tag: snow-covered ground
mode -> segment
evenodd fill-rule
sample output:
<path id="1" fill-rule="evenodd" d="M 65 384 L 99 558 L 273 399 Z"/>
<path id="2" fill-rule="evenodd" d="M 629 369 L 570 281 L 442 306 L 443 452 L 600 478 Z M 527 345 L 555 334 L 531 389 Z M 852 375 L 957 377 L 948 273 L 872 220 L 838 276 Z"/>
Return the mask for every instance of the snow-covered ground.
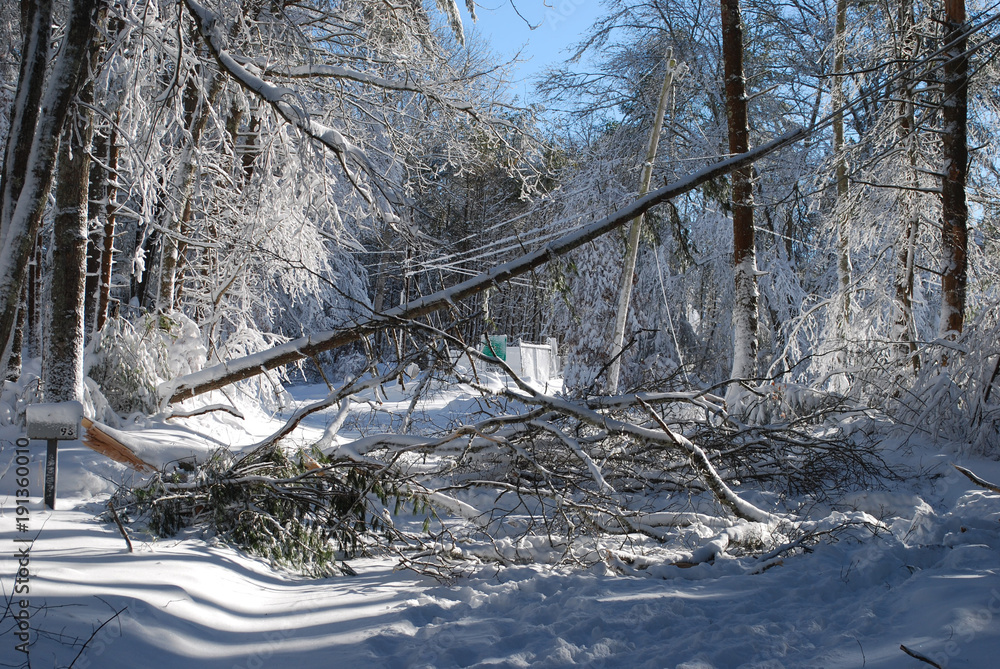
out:
<path id="1" fill-rule="evenodd" d="M 600 564 L 585 571 L 532 565 L 482 568 L 471 576 L 446 584 L 396 567 L 390 559 L 352 562 L 357 575 L 315 580 L 273 570 L 265 563 L 195 534 L 155 540 L 137 533 L 132 554 L 114 524 L 99 519 L 109 492 L 127 476 L 125 469 L 73 441 L 61 444 L 57 510 L 41 507 L 43 444 L 31 443 L 28 514 L 17 515 L 17 429 L 5 427 L 0 434 L 0 544 L 0 582 L 7 606 L 0 628 L 0 666 L 25 666 L 28 658 L 19 650 L 17 615 L 27 620 L 31 667 L 294 667 L 568 667 L 922 667 L 1000 667 L 1000 496 L 978 488 L 948 465 L 959 461 L 990 481 L 1000 481 L 1000 462 L 966 458 L 915 441 L 885 454 L 890 462 L 907 463 L 913 475 L 886 491 L 853 493 L 849 505 L 883 520 L 885 530 L 873 536 L 869 530 L 850 531 L 760 571 L 747 560 L 725 557 L 689 568 L 661 565 L 641 576 L 622 576 Z M 248 444 L 276 429 L 280 421 L 249 417 L 216 416 L 174 420 L 228 444 Z M 439 420 L 465 401 L 455 391 L 431 398 L 420 419 Z M 319 437 L 325 418 L 316 417 L 295 437 L 305 442 Z M 295 388 L 297 404 L 324 396 L 325 389 Z M 918 660 L 902 651 L 901 644 L 927 660 Z"/>

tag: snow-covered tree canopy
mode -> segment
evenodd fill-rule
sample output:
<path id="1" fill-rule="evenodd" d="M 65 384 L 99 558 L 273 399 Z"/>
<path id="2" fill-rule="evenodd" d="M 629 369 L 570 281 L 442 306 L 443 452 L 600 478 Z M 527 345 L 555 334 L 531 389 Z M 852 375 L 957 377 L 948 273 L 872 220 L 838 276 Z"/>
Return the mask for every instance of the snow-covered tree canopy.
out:
<path id="1" fill-rule="evenodd" d="M 202 330 L 210 359 L 225 360 L 295 336 L 351 322 L 372 307 L 366 254 L 390 251 L 399 241 L 428 244 L 413 206 L 440 173 L 480 169 L 485 151 L 509 155 L 505 170 L 527 190 L 532 189 L 534 141 L 526 136 L 531 127 L 510 120 L 514 114 L 503 89 L 504 65 L 494 62 L 474 39 L 466 40 L 455 2 L 447 0 L 434 9 L 415 2 L 389 7 L 373 2 L 196 2 L 143 0 L 93 3 L 40 3 L 31 17 L 39 27 L 34 34 L 25 23 L 22 48 L 12 11 L 6 22 L 10 54 L 32 47 L 40 56 L 82 71 L 82 80 L 69 85 L 39 70 L 21 77 L 25 96 L 30 90 L 76 93 L 76 86 L 88 86 L 90 102 L 77 104 L 68 113 L 87 116 L 95 132 L 91 152 L 86 338 L 102 329 L 110 311 L 134 321 L 141 311 L 181 312 Z M 40 310 L 52 261 L 46 258 L 48 219 L 44 214 L 43 181 L 19 203 L 16 192 L 5 192 L 3 235 L 21 240 L 6 247 L 10 283 L 2 286 L 10 310 L 2 334 L 9 340 L 15 330 L 21 286 L 27 285 L 25 344 L 37 355 L 45 331 Z M 62 56 L 69 41 L 59 25 L 70 9 L 88 17 L 96 32 L 79 45 L 87 58 Z M 51 124 L 13 134 L 39 141 L 58 134 Z M 29 278 L 36 229 L 43 233 Z M 12 94 L 3 108 L 20 120 Z M 5 168 L 15 176 L 21 168 L 11 158 Z M 11 218 L 18 203 L 24 214 Z"/>

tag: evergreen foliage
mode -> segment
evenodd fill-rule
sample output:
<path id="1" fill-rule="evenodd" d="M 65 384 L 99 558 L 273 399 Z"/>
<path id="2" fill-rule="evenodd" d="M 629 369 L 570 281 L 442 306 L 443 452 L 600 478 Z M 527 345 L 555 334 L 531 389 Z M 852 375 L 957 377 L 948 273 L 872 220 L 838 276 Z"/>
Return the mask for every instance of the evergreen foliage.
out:
<path id="1" fill-rule="evenodd" d="M 274 565 L 315 577 L 353 573 L 345 561 L 362 556 L 382 553 L 403 536 L 397 531 L 388 509 L 399 512 L 407 501 L 412 504 L 414 514 L 431 513 L 425 502 L 412 494 L 401 480 L 376 463 L 368 465 L 344 459 L 332 459 L 322 454 L 290 456 L 275 448 L 257 458 L 234 461 L 222 452 L 203 464 L 181 463 L 170 472 L 159 472 L 142 485 L 120 491 L 112 502 L 132 520 L 142 522 L 155 534 L 162 537 L 172 536 L 184 529 L 195 529 L 269 560 Z"/>

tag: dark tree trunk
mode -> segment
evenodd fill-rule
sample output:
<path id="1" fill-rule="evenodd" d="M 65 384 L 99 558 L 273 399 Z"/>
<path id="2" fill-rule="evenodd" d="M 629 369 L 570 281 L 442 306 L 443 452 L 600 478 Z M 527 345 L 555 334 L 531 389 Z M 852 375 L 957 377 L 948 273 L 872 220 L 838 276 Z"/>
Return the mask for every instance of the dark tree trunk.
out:
<path id="1" fill-rule="evenodd" d="M 115 205 L 117 193 L 118 123 L 122 114 L 119 110 L 113 123 L 102 123 L 103 128 L 91 130 L 93 146 L 90 153 L 98 159 L 91 162 L 89 172 L 88 237 L 85 301 L 85 335 L 89 337 L 103 328 L 106 319 L 115 223 Z M 95 73 L 105 55 L 108 39 L 102 37 L 93 43 L 91 49 L 91 68 Z M 94 104 L 94 83 L 89 81 L 79 95 L 84 103 Z M 108 30 L 111 35 L 118 35 L 125 26 L 119 18 L 108 21 Z M 99 20 L 103 22 L 108 19 L 102 15 Z"/>
<path id="2" fill-rule="evenodd" d="M 732 192 L 735 290 L 733 313 L 734 360 L 732 378 L 751 378 L 755 372 L 758 319 L 752 181 L 752 169 L 749 165 L 732 172 Z M 739 0 L 722 0 L 722 35 L 726 104 L 730 154 L 747 153 L 749 146 L 748 110 L 743 63 L 743 29 Z"/>
<path id="3" fill-rule="evenodd" d="M 41 320 L 39 310 L 41 288 L 41 271 L 42 263 L 41 242 L 39 238 L 35 243 L 29 264 L 29 272 L 27 285 L 24 291 L 26 295 L 26 320 L 28 357 L 37 357 L 41 355 Z"/>
<path id="4" fill-rule="evenodd" d="M 942 184 L 942 248 L 943 258 L 940 330 L 943 336 L 955 337 L 963 331 L 967 280 L 967 207 L 965 190 L 968 166 L 967 125 L 968 63 L 964 0 L 945 0 L 946 18 L 945 43 L 951 45 L 945 50 L 943 117 L 943 155 L 945 163 Z"/>
<path id="5" fill-rule="evenodd" d="M 60 147 L 55 193 L 55 207 L 51 250 L 54 261 L 49 273 L 50 296 L 43 356 L 42 388 L 47 401 L 83 400 L 84 356 L 87 330 L 86 321 L 88 250 L 88 221 L 94 210 L 91 200 L 95 184 L 91 177 L 91 154 L 94 135 L 94 115 L 91 109 L 95 102 L 95 85 L 93 77 L 101 57 L 102 44 L 97 40 L 91 42 L 84 82 L 78 96 L 79 101 L 68 117 Z M 106 196 L 107 174 L 98 174 L 98 200 L 95 204 L 99 211 Z M 98 24 L 103 23 L 106 13 L 100 10 L 93 20 Z"/>
<path id="6" fill-rule="evenodd" d="M 110 296 L 113 265 L 114 242 L 118 207 L 118 191 L 116 174 L 118 166 L 119 151 L 117 131 L 113 131 L 110 138 L 108 157 L 108 166 L 111 179 L 107 192 L 107 201 L 106 216 L 103 228 L 101 257 L 96 305 L 96 315 L 95 328 L 98 332 L 103 329 L 107 321 L 110 304 Z"/>
<path id="7" fill-rule="evenodd" d="M 106 167 L 110 157 L 110 129 L 105 128 L 95 131 L 92 142 L 92 155 L 97 159 L 91 163 L 89 172 L 88 241 L 86 268 L 86 289 L 85 330 L 88 337 L 97 331 L 99 289 L 103 248 L 104 223 L 107 215 L 107 205 L 110 191 L 109 184 L 110 176 Z"/>
<path id="8" fill-rule="evenodd" d="M 22 352 L 24 345 L 27 315 L 27 292 L 24 288 L 21 303 L 17 315 L 16 327 L 12 339 L 11 351 L 9 356 L 4 378 L 9 381 L 15 382 L 20 378 L 22 363 Z"/>
<path id="9" fill-rule="evenodd" d="M 52 17 L 52 0 L 21 0 L 22 52 L 17 89 L 14 104 L 11 110 L 11 118 L 2 174 L 0 174 L 0 192 L 2 199 L 2 208 L 0 212 L 0 235 L 6 236 L 24 181 L 44 84 L 44 73 L 47 61 Z"/>
<path id="10" fill-rule="evenodd" d="M 20 64 L 17 89 L 10 113 L 10 124 L 0 183 L 0 244 L 10 229 L 15 206 L 23 188 L 37 117 L 37 113 L 44 87 L 44 72 L 47 62 L 52 16 L 52 0 L 21 0 L 22 58 Z M 22 349 L 25 343 L 25 328 L 31 329 L 34 324 L 29 317 L 32 313 L 28 308 L 28 291 L 22 284 L 17 312 L 6 365 L 5 378 L 15 380 L 20 377 Z M 31 331 L 26 339 L 31 340 Z"/>

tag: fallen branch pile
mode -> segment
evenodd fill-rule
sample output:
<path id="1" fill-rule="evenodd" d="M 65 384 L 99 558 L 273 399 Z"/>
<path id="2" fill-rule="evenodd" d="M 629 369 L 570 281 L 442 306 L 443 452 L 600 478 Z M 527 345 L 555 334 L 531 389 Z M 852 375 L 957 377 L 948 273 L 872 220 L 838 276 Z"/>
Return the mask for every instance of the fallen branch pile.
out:
<path id="1" fill-rule="evenodd" d="M 466 347 L 462 353 L 473 365 L 456 371 L 446 347 L 438 347 L 439 357 L 410 388 L 416 390 L 405 416 L 388 417 L 388 425 L 400 428 L 374 432 L 349 441 L 338 436 L 354 394 L 398 378 L 402 366 L 344 384 L 322 401 L 298 410 L 281 430 L 235 457 L 220 457 L 189 472 L 159 473 L 147 487 L 129 493 L 115 505 L 145 519 L 156 532 L 169 534 L 183 526 L 207 526 L 223 537 L 277 562 L 311 573 L 343 572 L 346 558 L 390 549 L 411 567 L 449 574 L 463 560 L 509 562 L 535 560 L 634 565 L 636 556 L 686 536 L 689 548 L 669 557 L 670 564 L 687 565 L 714 559 L 718 554 L 765 555 L 784 545 L 801 550 L 809 524 L 783 503 L 787 494 L 806 494 L 819 499 L 828 491 L 864 488 L 889 473 L 873 451 L 848 438 L 832 423 L 810 426 L 808 417 L 772 426 L 746 426 L 727 415 L 722 398 L 707 392 L 654 392 L 576 400 L 538 391 L 501 363 Z M 459 382 L 480 393 L 478 409 L 432 431 L 410 420 L 422 393 L 436 381 Z M 328 409 L 336 411 L 329 430 L 310 452 L 286 452 L 281 444 L 305 416 Z M 500 366 L 513 383 L 488 385 L 475 369 L 484 362 Z M 374 415 L 386 411 L 377 404 L 370 405 Z M 357 412 L 352 427 L 363 432 Z M 370 419 L 369 424 L 386 426 L 386 420 Z"/>

